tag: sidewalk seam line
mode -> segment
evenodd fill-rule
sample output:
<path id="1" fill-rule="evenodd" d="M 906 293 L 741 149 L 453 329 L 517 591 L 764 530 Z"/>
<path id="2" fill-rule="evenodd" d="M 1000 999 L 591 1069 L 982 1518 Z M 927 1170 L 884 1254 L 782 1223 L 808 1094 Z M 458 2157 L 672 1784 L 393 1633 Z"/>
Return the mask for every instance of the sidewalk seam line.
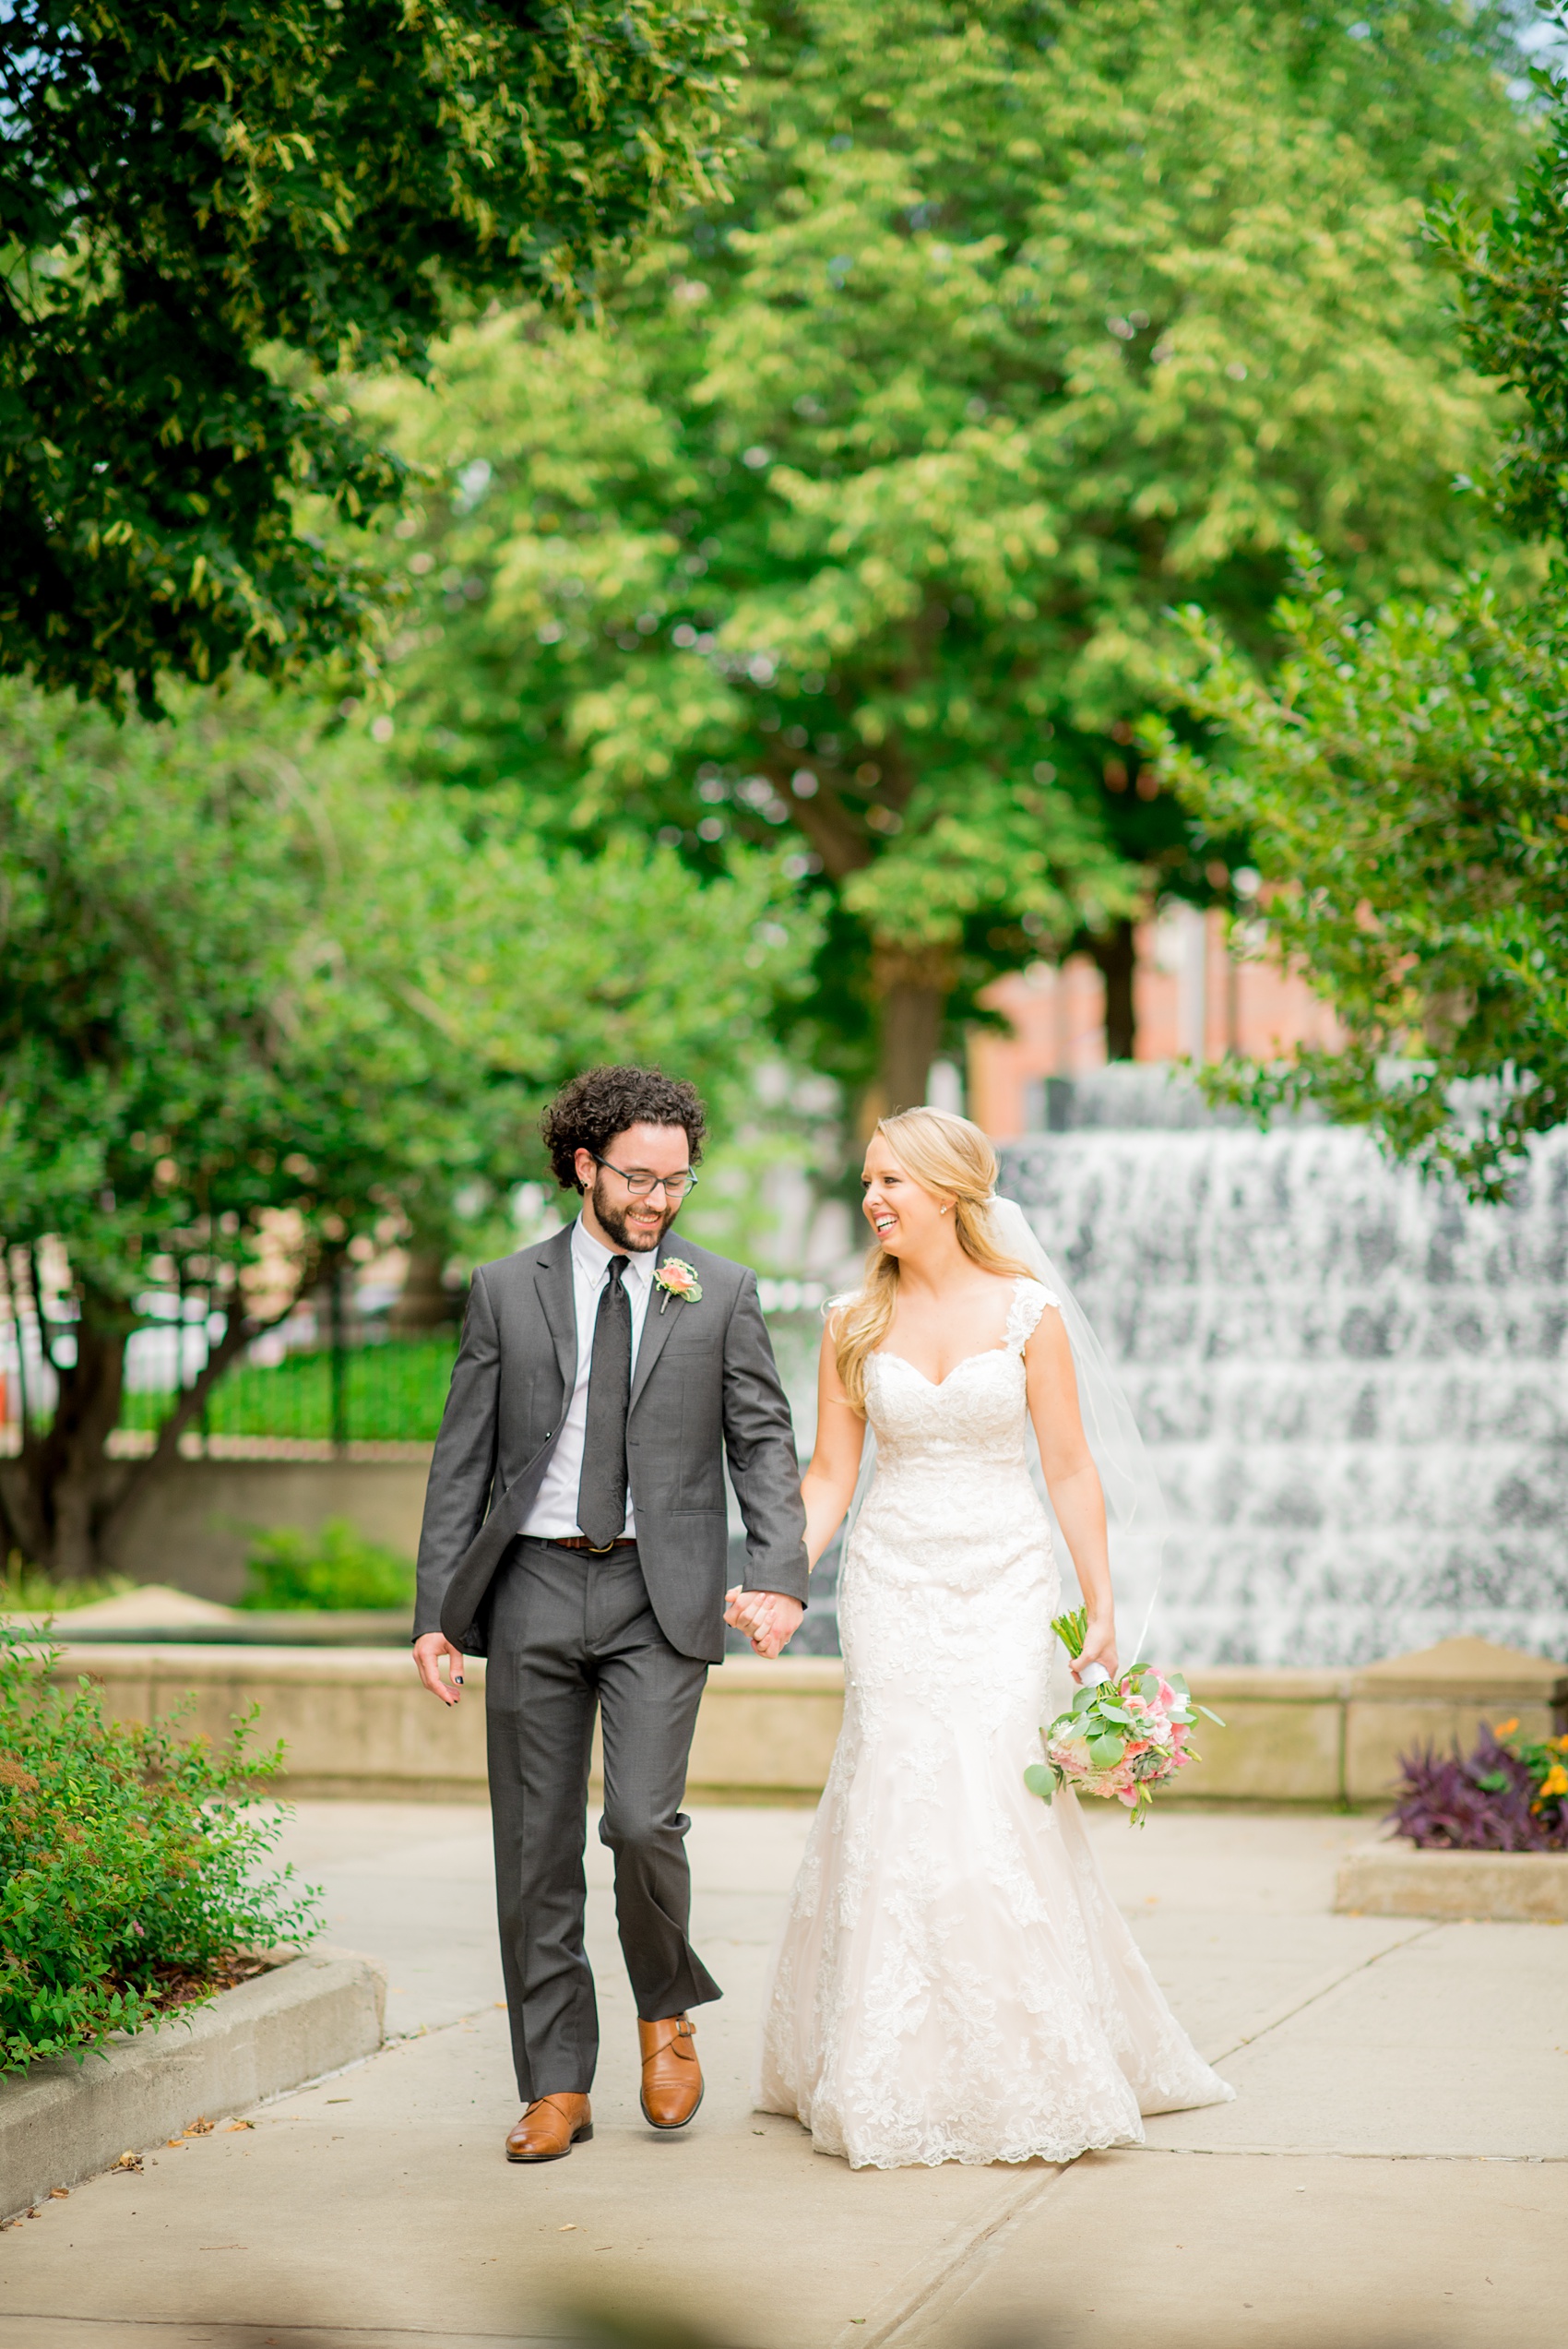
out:
<path id="1" fill-rule="evenodd" d="M 294 2333 L 316 2342 L 324 2331 L 354 2337 L 386 2336 L 446 2344 L 453 2341 L 498 2342 L 506 2349 L 564 2349 L 576 2336 L 564 2334 L 533 2335 L 470 2331 L 457 2335 L 395 2325 L 321 2325 L 263 2319 L 83 2315 L 66 2311 L 22 2310 L 0 2310 L 0 2324 L 15 2321 L 86 2325 L 110 2325 L 197 2332 L 220 2327 L 267 2334 Z"/>
<path id="2" fill-rule="evenodd" d="M 1198 2158 L 1250 2160 L 1360 2160 L 1384 2162 L 1464 2163 L 1502 2166 L 1558 2165 L 1568 2163 L 1568 2152 L 1544 2153 L 1484 2152 L 1472 2151 L 1404 2151 L 1384 2147 L 1361 2147 L 1338 2145 L 1298 2146 L 1258 2144 L 1211 2146 L 1146 2142 L 1114 2150 L 1136 2153 Z"/>
<path id="3" fill-rule="evenodd" d="M 970 2260 L 975 2252 L 1057 2183 L 1068 2165 L 1055 2164 L 1048 2176 L 1028 2181 L 1014 2193 L 1004 2208 L 976 2228 L 953 2251 L 939 2270 L 916 2287 L 873 2333 L 863 2333 L 858 2326 L 842 2331 L 838 2340 L 849 2349 L 885 2349 Z"/>
<path id="4" fill-rule="evenodd" d="M 1306 1992 L 1285 2009 L 1273 2010 L 1253 2031 L 1244 2033 L 1217 2053 L 1205 2057 L 1211 2067 L 1224 2061 L 1241 2050 L 1254 2044 L 1301 2013 L 1361 1972 L 1370 1970 L 1396 1953 L 1413 1947 L 1437 1930 L 1443 1920 L 1430 1920 L 1420 1930 L 1401 1938 Z"/>

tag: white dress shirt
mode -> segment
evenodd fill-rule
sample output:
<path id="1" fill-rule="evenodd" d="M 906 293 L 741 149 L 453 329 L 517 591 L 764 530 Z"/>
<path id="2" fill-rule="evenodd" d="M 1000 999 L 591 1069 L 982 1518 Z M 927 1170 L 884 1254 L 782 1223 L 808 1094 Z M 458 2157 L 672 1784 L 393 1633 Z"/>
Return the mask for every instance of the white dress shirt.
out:
<path id="1" fill-rule="evenodd" d="M 550 1540 L 580 1533 L 577 1516 L 592 1351 L 600 1297 L 608 1278 L 612 1253 L 624 1256 L 625 1267 L 622 1278 L 631 1306 L 632 1365 L 634 1369 L 653 1285 L 658 1250 L 612 1251 L 588 1232 L 579 1216 L 572 1230 L 570 1246 L 576 1338 L 576 1373 L 562 1429 L 534 1503 L 522 1529 L 525 1535 Z M 624 1535 L 636 1535 L 635 1518 L 629 1490 Z"/>

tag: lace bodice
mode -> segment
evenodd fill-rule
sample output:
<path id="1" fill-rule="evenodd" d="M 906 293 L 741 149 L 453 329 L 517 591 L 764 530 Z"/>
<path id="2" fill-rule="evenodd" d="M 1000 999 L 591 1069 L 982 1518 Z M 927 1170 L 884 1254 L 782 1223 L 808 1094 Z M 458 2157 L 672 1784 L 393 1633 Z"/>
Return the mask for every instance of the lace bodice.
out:
<path id="1" fill-rule="evenodd" d="M 960 1453 L 968 1463 L 1023 1464 L 1027 1413 L 1024 1351 L 1043 1311 L 1059 1301 L 1041 1283 L 1020 1279 L 1016 1283 L 1002 1345 L 962 1358 L 940 1383 L 933 1383 L 901 1356 L 885 1348 L 871 1356 L 867 1365 L 866 1416 L 876 1439 L 879 1469 L 884 1475 L 895 1458 L 905 1467 L 925 1462 L 948 1474 Z"/>
<path id="2" fill-rule="evenodd" d="M 929 1579 L 950 1585 L 997 1578 L 1017 1560 L 1021 1542 L 1043 1572 L 1051 1568 L 1049 1523 L 1027 1466 L 1028 1418 L 1024 1350 L 1043 1311 L 1055 1301 L 1042 1284 L 1017 1282 L 1002 1345 L 962 1358 L 941 1383 L 933 1383 L 897 1354 L 883 1350 L 867 1363 L 866 1411 L 875 1445 L 875 1473 L 845 1553 L 847 1572 L 859 1561 L 904 1583 Z"/>

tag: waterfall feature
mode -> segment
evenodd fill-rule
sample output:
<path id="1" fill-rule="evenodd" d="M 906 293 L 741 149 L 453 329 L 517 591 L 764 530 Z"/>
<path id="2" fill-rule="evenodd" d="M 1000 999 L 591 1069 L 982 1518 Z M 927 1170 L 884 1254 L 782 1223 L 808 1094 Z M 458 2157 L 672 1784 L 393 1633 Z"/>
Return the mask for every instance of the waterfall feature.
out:
<path id="1" fill-rule="evenodd" d="M 1509 1207 L 1480 1209 L 1387 1163 L 1361 1132 L 1301 1123 L 1266 1133 L 1207 1115 L 1191 1089 L 1154 1069 L 1125 1067 L 1049 1088 L 1047 1134 L 1004 1148 L 1002 1190 L 1023 1203 L 1116 1362 L 1162 1479 L 1173 1525 L 1157 1623 L 1161 1653 L 1187 1663 L 1343 1664 L 1412 1650 L 1461 1631 L 1558 1658 L 1568 1650 L 1568 1131 L 1540 1142 Z"/>

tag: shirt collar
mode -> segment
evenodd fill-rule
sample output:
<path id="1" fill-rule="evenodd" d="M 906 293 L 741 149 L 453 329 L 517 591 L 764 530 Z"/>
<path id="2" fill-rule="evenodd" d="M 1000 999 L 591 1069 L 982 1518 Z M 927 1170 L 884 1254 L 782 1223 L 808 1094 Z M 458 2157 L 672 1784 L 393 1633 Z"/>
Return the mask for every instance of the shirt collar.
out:
<path id="1" fill-rule="evenodd" d="M 627 1267 L 622 1277 L 646 1286 L 652 1282 L 659 1249 L 636 1252 L 609 1249 L 587 1230 L 579 1215 L 573 1227 L 571 1246 L 575 1261 L 583 1272 L 596 1283 L 601 1280 L 612 1255 L 624 1254 Z"/>

